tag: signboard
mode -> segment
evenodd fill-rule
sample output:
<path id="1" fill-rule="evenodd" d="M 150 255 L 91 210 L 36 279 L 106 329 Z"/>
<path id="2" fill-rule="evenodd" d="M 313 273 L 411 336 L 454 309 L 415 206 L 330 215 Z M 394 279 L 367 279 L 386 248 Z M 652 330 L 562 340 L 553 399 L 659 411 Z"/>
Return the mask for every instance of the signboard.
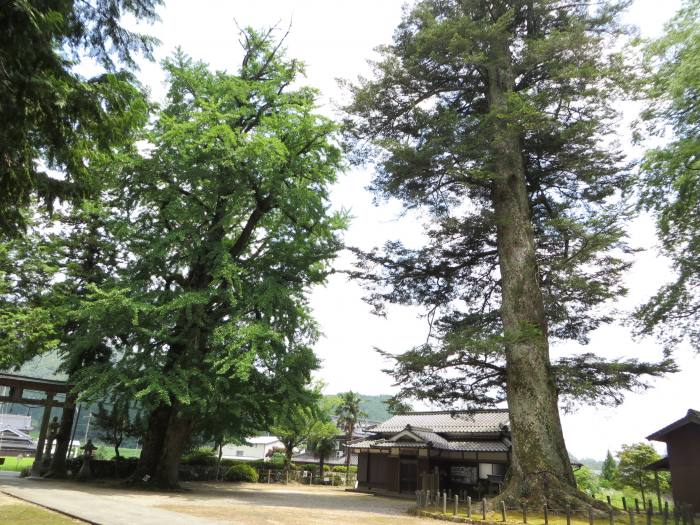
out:
<path id="1" fill-rule="evenodd" d="M 454 465 L 450 467 L 450 477 L 452 482 L 469 485 L 473 485 L 477 483 L 478 479 L 478 470 L 476 466 L 460 466 Z"/>

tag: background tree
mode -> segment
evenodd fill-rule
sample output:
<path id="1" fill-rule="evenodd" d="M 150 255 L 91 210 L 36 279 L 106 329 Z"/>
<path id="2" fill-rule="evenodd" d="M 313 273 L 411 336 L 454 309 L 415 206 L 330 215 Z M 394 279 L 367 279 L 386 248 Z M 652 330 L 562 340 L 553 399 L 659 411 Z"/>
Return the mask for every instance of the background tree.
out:
<path id="1" fill-rule="evenodd" d="M 607 487 L 612 487 L 617 481 L 618 472 L 618 468 L 614 458 L 610 451 L 608 449 L 607 454 L 602 466 L 601 473 L 601 479 L 609 486 Z"/>
<path id="2" fill-rule="evenodd" d="M 426 247 L 411 250 L 394 241 L 381 251 L 358 253 L 361 262 L 354 275 L 366 281 L 372 293 L 368 298 L 380 314 L 386 302 L 425 306 L 431 330 L 428 342 L 397 357 L 391 373 L 402 388 L 398 398 L 416 397 L 444 404 L 491 405 L 508 400 L 513 438 L 513 461 L 505 493 L 508 498 L 547 496 L 568 499 L 575 491 L 575 482 L 561 430 L 558 401 L 620 403 L 622 390 L 644 386 L 641 374 L 657 375 L 675 369 L 670 362 L 607 361 L 590 352 L 550 362 L 549 339 L 573 339 L 585 343 L 589 332 L 612 319 L 606 304 L 625 293 L 620 276 L 630 265 L 623 227 L 628 215 L 618 196 L 631 183 L 620 152 L 605 136 L 612 134 L 616 115 L 612 103 L 625 84 L 626 67 L 620 56 L 609 52 L 623 32 L 616 20 L 626 2 L 569 2 L 562 0 L 424 0 L 407 11 L 390 45 L 383 47 L 372 78 L 349 87 L 354 99 L 348 108 L 348 137 L 359 161 L 371 157 L 379 163 L 372 186 L 378 197 L 395 198 L 429 218 Z"/>
<path id="3" fill-rule="evenodd" d="M 351 452 L 348 446 L 352 440 L 355 428 L 361 418 L 366 417 L 366 413 L 360 409 L 361 399 L 354 391 L 350 391 L 340 394 L 339 404 L 335 407 L 335 414 L 337 417 L 337 425 L 345 434 L 345 443 L 346 485 L 349 477 Z"/>
<path id="4" fill-rule="evenodd" d="M 117 461 L 121 459 L 119 449 L 124 439 L 132 437 L 140 437 L 141 429 L 136 419 L 136 415 L 132 413 L 131 403 L 126 399 L 117 398 L 112 400 L 108 409 L 103 401 L 98 403 L 98 411 L 92 414 L 94 418 L 94 423 L 100 432 L 97 436 L 102 442 L 113 445 Z"/>
<path id="5" fill-rule="evenodd" d="M 288 470 L 291 464 L 294 449 L 307 442 L 318 427 L 330 422 L 330 412 L 323 401 L 320 392 L 320 386 L 316 385 L 314 389 L 309 391 L 309 396 L 305 400 L 295 399 L 287 399 L 276 411 L 275 422 L 269 431 L 274 435 L 284 444 L 284 452 L 285 458 L 284 469 Z"/>
<path id="6" fill-rule="evenodd" d="M 322 483 L 324 476 L 324 465 L 326 461 L 336 449 L 339 431 L 335 423 L 329 422 L 321 424 L 316 425 L 313 430 L 308 439 L 309 449 L 319 460 L 319 476 Z"/>
<path id="7" fill-rule="evenodd" d="M 654 472 L 645 470 L 646 466 L 662 458 L 651 445 L 644 443 L 629 445 L 622 445 L 622 450 L 617 453 L 619 461 L 618 468 L 618 478 L 620 483 L 640 491 L 644 508 L 648 507 L 647 506 L 646 494 L 652 492 L 655 488 Z M 668 491 L 668 473 L 659 473 L 660 487 L 661 491 Z"/>
<path id="8" fill-rule="evenodd" d="M 130 141 L 131 129 L 143 125 L 145 100 L 130 70 L 135 67 L 134 56 L 140 53 L 150 58 L 155 39 L 128 30 L 121 25 L 121 16 L 126 15 L 150 22 L 156 19 L 155 9 L 161 0 L 94 0 L 90 1 L 52 0 L 37 2 L 11 0 L 4 3 L 0 15 L 0 84 L 3 90 L 3 99 L 0 105 L 0 160 L 0 233 L 15 235 L 26 225 L 26 209 L 33 196 L 37 196 L 51 209 L 55 198 L 76 199 L 99 188 L 99 182 L 89 168 L 91 158 L 98 154 L 109 155 L 112 147 Z M 83 78 L 74 70 L 82 55 L 88 55 L 102 71 L 91 78 Z M 58 178 L 52 170 L 59 171 L 62 176 Z"/>
<path id="9" fill-rule="evenodd" d="M 592 472 L 590 468 L 584 465 L 580 468 L 576 469 L 574 473 L 578 489 L 592 496 L 594 496 L 600 489 L 599 477 L 594 473 Z"/>
<path id="10" fill-rule="evenodd" d="M 669 351 L 684 338 L 700 352 L 700 63 L 700 2 L 696 0 L 685 0 L 678 14 L 666 25 L 664 37 L 646 44 L 645 53 L 647 70 L 644 78 L 647 82 L 643 93 L 647 98 L 648 105 L 642 116 L 647 132 L 656 140 L 665 136 L 665 144 L 647 151 L 640 168 L 641 177 L 640 206 L 657 214 L 657 234 L 661 242 L 661 252 L 671 259 L 676 273 L 675 280 L 661 288 L 651 300 L 636 311 L 637 329 L 640 334 L 656 334 L 664 341 Z"/>

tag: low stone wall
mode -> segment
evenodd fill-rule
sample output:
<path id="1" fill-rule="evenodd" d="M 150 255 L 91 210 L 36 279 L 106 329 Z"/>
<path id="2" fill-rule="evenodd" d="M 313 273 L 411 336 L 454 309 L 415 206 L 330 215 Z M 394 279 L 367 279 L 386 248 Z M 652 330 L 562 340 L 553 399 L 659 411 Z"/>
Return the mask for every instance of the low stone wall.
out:
<path id="1" fill-rule="evenodd" d="M 131 459 L 126 459 L 121 461 L 93 459 L 90 463 L 92 474 L 95 478 L 104 479 L 123 479 L 132 475 L 136 469 L 138 461 Z M 182 481 L 210 481 L 215 479 L 216 475 L 216 466 L 206 465 L 180 465 L 179 470 L 179 479 Z M 82 465 L 82 458 L 77 458 L 68 461 L 68 468 L 74 476 L 78 473 Z M 222 465 L 222 472 L 226 470 Z"/>

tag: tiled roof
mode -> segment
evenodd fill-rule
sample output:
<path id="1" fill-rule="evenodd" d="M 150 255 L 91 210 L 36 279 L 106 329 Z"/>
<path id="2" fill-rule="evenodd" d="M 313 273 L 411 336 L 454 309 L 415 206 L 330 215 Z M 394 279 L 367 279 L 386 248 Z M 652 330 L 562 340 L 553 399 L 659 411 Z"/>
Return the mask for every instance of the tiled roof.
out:
<path id="1" fill-rule="evenodd" d="M 506 409 L 493 409 L 490 410 L 456 411 L 434 412 L 415 412 L 395 416 L 373 428 L 373 433 L 386 434 L 400 432 L 408 426 L 439 433 L 494 433 L 499 432 L 509 425 L 509 415 Z"/>
<path id="2" fill-rule="evenodd" d="M 292 462 L 296 463 L 317 464 L 319 463 L 319 458 L 312 453 L 304 452 L 306 453 L 299 454 L 292 457 Z M 346 456 L 344 455 L 339 457 L 330 457 L 323 462 L 327 465 L 346 465 Z M 358 466 L 358 459 L 357 454 L 353 452 L 350 456 L 350 466 Z"/>
<path id="3" fill-rule="evenodd" d="M 474 452 L 507 452 L 509 448 L 508 444 L 502 441 L 497 440 L 479 441 L 463 441 L 453 442 L 435 443 L 429 444 L 425 442 L 407 441 L 392 441 L 384 439 L 379 439 L 375 440 L 364 440 L 349 446 L 354 449 L 379 448 L 426 448 L 430 446 L 436 449 L 453 451 Z"/>

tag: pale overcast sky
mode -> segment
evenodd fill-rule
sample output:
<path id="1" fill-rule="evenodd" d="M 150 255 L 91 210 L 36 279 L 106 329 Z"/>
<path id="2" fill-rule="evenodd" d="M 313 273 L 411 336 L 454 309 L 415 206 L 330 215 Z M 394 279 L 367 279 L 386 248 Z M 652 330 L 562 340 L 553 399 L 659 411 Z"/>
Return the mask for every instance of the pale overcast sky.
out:
<path id="1" fill-rule="evenodd" d="M 377 45 L 388 43 L 401 15 L 402 0 L 267 0 L 245 1 L 204 0 L 196 2 L 184 0 L 165 0 L 166 5 L 160 8 L 161 22 L 146 30 L 163 41 L 156 54 L 159 60 L 169 55 L 178 45 L 191 56 L 209 63 L 213 68 L 235 70 L 241 56 L 234 19 L 242 26 L 265 27 L 277 24 L 285 28 L 292 22 L 287 48 L 290 55 L 307 63 L 307 84 L 322 90 L 321 111 L 333 117 L 333 103 L 346 98 L 334 79 L 355 77 L 368 71 L 366 60 L 375 56 L 373 50 Z M 419 318 L 420 311 L 405 307 L 392 307 L 386 320 L 371 315 L 369 306 L 362 301 L 363 289 L 339 275 L 334 275 L 326 286 L 315 289 L 311 296 L 311 303 L 324 335 L 315 348 L 324 364 L 316 376 L 326 382 L 329 393 L 351 389 L 368 395 L 394 392 L 390 377 L 380 371 L 386 365 L 372 348 L 377 347 L 393 352 L 401 352 L 424 340 L 426 333 L 426 322 Z M 685 348 L 677 352 L 682 373 L 654 382 L 654 388 L 643 393 L 628 395 L 625 403 L 616 409 L 589 407 L 562 416 L 568 450 L 577 457 L 603 457 L 607 449 L 616 451 L 622 443 L 640 442 L 646 435 L 684 415 L 689 407 L 700 408 L 700 359 Z M 398 203 L 375 207 L 366 189 L 371 177 L 369 170 L 351 169 L 342 175 L 333 192 L 333 205 L 350 209 L 354 218 L 345 238 L 348 245 L 371 248 L 391 239 L 401 239 L 409 245 L 420 244 L 423 233 L 416 218 L 398 218 Z M 629 310 L 651 295 L 670 275 L 668 264 L 656 254 L 653 221 L 640 218 L 631 229 L 632 244 L 648 249 L 637 256 L 637 262 L 627 278 L 630 295 L 618 307 Z M 636 357 L 642 359 L 658 359 L 662 350 L 653 340 L 633 341 L 627 327 L 609 326 L 595 331 L 587 348 L 569 342 L 552 348 L 553 356 L 580 351 L 593 351 L 606 357 Z M 664 23 L 680 5 L 678 0 L 636 0 L 627 16 L 627 21 L 638 26 L 645 37 L 658 35 Z M 157 64 L 143 64 L 140 77 L 157 101 L 163 97 L 163 76 Z M 340 256 L 336 268 L 348 267 L 349 258 Z M 625 120 L 633 120 L 633 110 L 628 110 Z"/>

